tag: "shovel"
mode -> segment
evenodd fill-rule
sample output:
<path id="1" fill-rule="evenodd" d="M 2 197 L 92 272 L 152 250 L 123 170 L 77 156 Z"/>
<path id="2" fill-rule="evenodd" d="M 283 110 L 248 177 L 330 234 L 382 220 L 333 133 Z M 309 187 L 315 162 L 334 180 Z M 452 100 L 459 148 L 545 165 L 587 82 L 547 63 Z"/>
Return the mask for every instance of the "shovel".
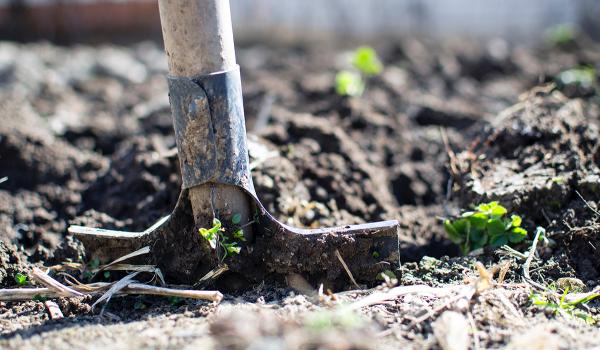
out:
<path id="1" fill-rule="evenodd" d="M 300 229 L 283 224 L 267 212 L 255 193 L 249 166 L 239 67 L 236 63 L 229 4 L 229 0 L 158 0 L 164 41 L 169 67 L 168 83 L 170 100 L 182 177 L 182 190 L 173 212 L 142 232 L 127 232 L 70 225 L 68 230 L 84 244 L 89 257 L 108 262 L 149 245 L 150 251 L 143 262 L 157 265 L 170 281 L 193 285 L 220 270 L 226 270 L 250 282 L 262 281 L 269 276 L 300 275 L 312 283 L 323 281 L 339 286 L 353 282 L 372 283 L 382 271 L 396 269 L 399 263 L 398 222 L 394 220 L 356 225 L 316 229 Z M 199 228 L 204 228 L 205 237 L 199 234 Z M 217 228 L 215 218 L 222 226 Z"/>

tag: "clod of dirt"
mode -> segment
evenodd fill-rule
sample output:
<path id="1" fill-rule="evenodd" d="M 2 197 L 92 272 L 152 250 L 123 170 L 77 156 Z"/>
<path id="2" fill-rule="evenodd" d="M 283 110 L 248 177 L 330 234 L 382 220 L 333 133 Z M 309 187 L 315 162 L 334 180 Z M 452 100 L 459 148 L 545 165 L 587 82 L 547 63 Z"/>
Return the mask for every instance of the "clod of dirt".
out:
<path id="1" fill-rule="evenodd" d="M 16 251 L 16 248 L 12 244 L 8 244 L 0 240 L 0 287 L 3 288 L 15 286 L 17 284 L 14 278 L 17 273 L 26 273 L 28 269 L 25 259 L 23 257 L 22 253 Z"/>

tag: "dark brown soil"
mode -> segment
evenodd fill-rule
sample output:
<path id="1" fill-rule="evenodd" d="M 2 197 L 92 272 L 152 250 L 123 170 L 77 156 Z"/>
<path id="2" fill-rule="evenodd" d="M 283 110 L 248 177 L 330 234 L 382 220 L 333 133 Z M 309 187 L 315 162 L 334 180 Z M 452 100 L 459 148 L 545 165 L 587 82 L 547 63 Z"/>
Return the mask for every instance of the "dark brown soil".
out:
<path id="1" fill-rule="evenodd" d="M 597 209 L 600 193 L 599 101 L 597 85 L 583 89 L 548 85 L 559 72 L 578 65 L 600 62 L 600 49 L 593 44 L 571 49 L 521 47 L 495 41 L 486 45 L 457 40 L 442 44 L 411 39 L 375 45 L 385 64 L 384 73 L 370 80 L 364 96 L 355 98 L 339 97 L 332 84 L 337 69 L 343 68 L 343 48 L 309 44 L 291 47 L 244 45 L 237 52 L 241 67 L 253 179 L 259 196 L 269 211 L 283 222 L 300 227 L 316 227 L 399 219 L 402 268 L 397 272 L 400 284 L 449 285 L 474 276 L 473 263 L 478 260 L 490 267 L 503 259 L 490 250 L 476 257 L 458 257 L 460 251 L 447 239 L 439 220 L 481 201 L 496 200 L 522 215 L 530 232 L 538 225 L 546 227 L 549 240 L 532 266 L 534 280 L 548 284 L 561 277 L 579 277 L 589 289 L 600 284 L 600 242 Z M 173 209 L 181 186 L 167 95 L 165 58 L 160 48 L 151 42 L 126 47 L 58 47 L 47 44 L 0 44 L 8 59 L 0 62 L 0 177 L 9 177 L 0 186 L 0 287 L 15 287 L 14 274 L 28 271 L 32 266 L 86 260 L 81 245 L 65 233 L 70 223 L 141 231 Z M 113 300 L 102 316 L 90 309 L 91 299 L 58 301 L 66 319 L 50 322 L 42 302 L 0 303 L 0 348 L 90 347 L 180 348 L 184 345 L 221 348 L 314 348 L 363 349 L 392 347 L 439 348 L 432 329 L 436 316 L 413 328 L 410 316 L 433 307 L 433 301 L 401 298 L 365 309 L 358 316 L 338 315 L 325 304 L 297 294 L 281 278 L 274 282 L 240 288 L 219 307 L 192 301 L 171 303 L 161 298 L 130 297 Z M 510 300 L 539 333 L 561 338 L 561 348 L 590 347 L 598 332 L 576 320 L 552 315 L 531 305 L 527 293 L 516 287 L 510 290 Z M 483 348 L 519 343 L 516 334 L 528 329 L 523 323 L 511 323 L 491 291 L 474 300 L 467 312 L 478 330 L 474 337 Z M 512 258 L 509 282 L 521 282 L 521 262 Z M 449 158 L 444 139 L 447 135 L 449 148 L 458 156 Z M 327 327 L 314 326 L 324 318 Z M 592 303 L 590 314 L 598 315 Z"/>

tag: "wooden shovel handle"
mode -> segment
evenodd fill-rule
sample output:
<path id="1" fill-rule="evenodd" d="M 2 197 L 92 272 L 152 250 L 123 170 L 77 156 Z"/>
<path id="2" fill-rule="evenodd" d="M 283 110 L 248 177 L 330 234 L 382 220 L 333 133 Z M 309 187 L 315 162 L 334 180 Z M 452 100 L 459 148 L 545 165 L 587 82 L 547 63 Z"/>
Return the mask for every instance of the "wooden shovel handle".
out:
<path id="1" fill-rule="evenodd" d="M 229 0 L 158 0 L 165 49 L 168 59 L 170 75 L 189 77 L 229 70 L 235 68 L 236 62 L 230 12 Z"/>

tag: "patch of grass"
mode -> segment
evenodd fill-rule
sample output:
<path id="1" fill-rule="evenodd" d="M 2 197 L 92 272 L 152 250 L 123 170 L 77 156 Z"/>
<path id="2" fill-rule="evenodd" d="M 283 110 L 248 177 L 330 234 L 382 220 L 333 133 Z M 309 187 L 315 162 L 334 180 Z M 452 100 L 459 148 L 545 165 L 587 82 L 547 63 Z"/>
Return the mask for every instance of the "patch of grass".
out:
<path id="1" fill-rule="evenodd" d="M 241 247 L 237 241 L 245 241 L 242 228 L 240 228 L 234 231 L 232 239 L 224 235 L 224 229 L 220 220 L 214 217 L 212 227 L 208 229 L 204 228 L 200 228 L 199 231 L 200 236 L 204 238 L 209 244 L 211 248 L 216 250 L 219 246 L 223 254 L 220 258 L 220 264 L 229 256 L 236 255 L 241 252 Z M 232 221 L 234 220 L 235 216 L 234 214 Z"/>
<path id="2" fill-rule="evenodd" d="M 335 86 L 337 94 L 344 96 L 361 96 L 366 87 L 366 81 L 369 77 L 377 75 L 381 73 L 383 69 L 383 66 L 374 48 L 363 46 L 356 49 L 352 54 L 350 62 L 353 70 L 343 70 L 337 73 L 335 79 Z"/>
<path id="3" fill-rule="evenodd" d="M 584 305 L 599 296 L 599 294 L 592 294 L 571 302 L 567 302 L 566 300 L 569 290 L 567 287 L 564 291 L 561 297 L 557 302 L 550 300 L 546 295 L 533 293 L 530 297 L 532 304 L 541 308 L 549 310 L 554 314 L 581 319 L 588 324 L 595 324 L 597 321 L 592 315 L 578 307 Z"/>
<path id="4" fill-rule="evenodd" d="M 18 286 L 25 286 L 29 284 L 27 275 L 20 273 L 16 273 L 14 277 L 14 279 Z"/>
<path id="5" fill-rule="evenodd" d="M 488 246 L 497 248 L 507 244 L 518 243 L 524 240 L 527 236 L 527 231 L 521 227 L 522 219 L 519 215 L 508 215 L 507 209 L 495 201 L 487 203 L 483 203 L 476 206 L 474 210 L 463 213 L 459 218 L 443 220 L 444 227 L 450 239 L 459 246 L 464 255 L 473 250 Z"/>

